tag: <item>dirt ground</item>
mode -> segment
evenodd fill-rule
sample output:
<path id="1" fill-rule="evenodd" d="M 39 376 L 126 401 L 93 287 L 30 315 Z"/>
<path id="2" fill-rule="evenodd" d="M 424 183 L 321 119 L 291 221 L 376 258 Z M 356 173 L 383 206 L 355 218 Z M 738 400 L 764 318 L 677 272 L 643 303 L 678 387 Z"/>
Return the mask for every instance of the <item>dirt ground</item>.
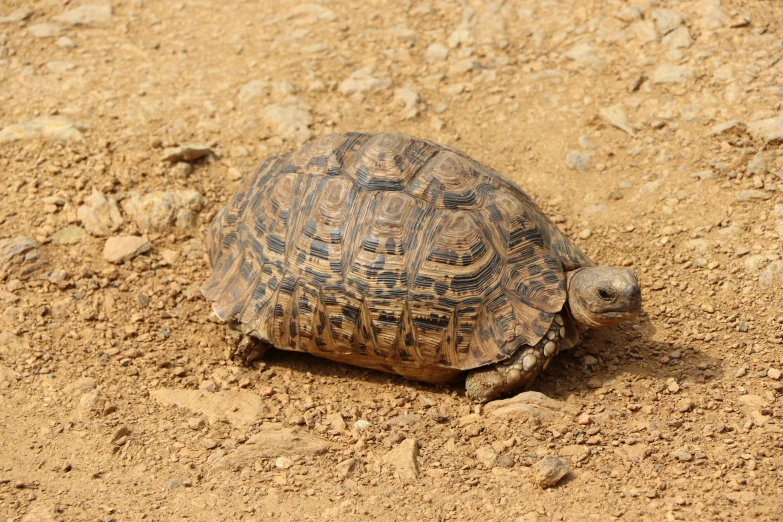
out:
<path id="1" fill-rule="evenodd" d="M 80 7 L 78 0 L 3 0 L 0 4 L 0 514 L 7 520 L 515 520 L 783 520 L 783 148 L 783 7 L 776 1 L 578 0 L 295 2 L 133 0 Z M 516 181 L 593 259 L 602 264 L 635 267 L 641 279 L 645 311 L 632 323 L 590 334 L 577 349 L 561 354 L 529 392 L 506 403 L 474 406 L 460 385 L 439 387 L 291 353 L 275 352 L 248 368 L 230 358 L 237 336 L 215 319 L 199 290 L 208 273 L 204 236 L 208 224 L 251 166 L 321 135 L 347 130 L 397 130 L 457 147 Z M 559 459 L 573 471 L 555 487 L 543 489 L 535 482 L 535 464 L 548 455 Z"/>

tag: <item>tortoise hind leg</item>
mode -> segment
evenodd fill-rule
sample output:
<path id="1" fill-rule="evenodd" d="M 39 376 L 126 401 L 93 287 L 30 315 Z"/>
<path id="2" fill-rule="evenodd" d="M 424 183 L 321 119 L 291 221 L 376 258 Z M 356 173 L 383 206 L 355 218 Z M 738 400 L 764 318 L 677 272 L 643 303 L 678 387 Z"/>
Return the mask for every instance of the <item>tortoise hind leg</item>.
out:
<path id="1" fill-rule="evenodd" d="M 533 346 L 524 346 L 506 360 L 492 365 L 476 369 L 468 373 L 465 385 L 468 396 L 475 402 L 484 403 L 497 398 L 504 394 L 520 390 L 533 381 L 539 374 L 545 370 L 551 359 L 560 350 L 560 339 L 561 325 L 557 323 L 558 315 L 546 335 L 537 343 Z"/>
<path id="2" fill-rule="evenodd" d="M 258 339 L 249 335 L 242 335 L 233 350 L 232 357 L 241 361 L 244 365 L 249 366 L 255 361 L 262 359 L 265 354 L 271 345 L 266 342 Z"/>

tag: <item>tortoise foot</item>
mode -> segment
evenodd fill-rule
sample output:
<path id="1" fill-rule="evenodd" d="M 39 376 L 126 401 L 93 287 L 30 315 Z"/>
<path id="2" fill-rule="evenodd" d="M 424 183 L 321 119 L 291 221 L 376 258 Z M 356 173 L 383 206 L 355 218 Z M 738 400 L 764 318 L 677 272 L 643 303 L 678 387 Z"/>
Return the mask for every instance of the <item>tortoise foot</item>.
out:
<path id="1" fill-rule="evenodd" d="M 522 347 L 511 357 L 499 363 L 485 367 L 479 368 L 468 373 L 465 385 L 468 396 L 476 403 L 485 403 L 506 394 L 521 390 L 530 383 L 541 373 L 546 369 L 552 357 L 557 354 L 560 348 L 561 332 L 559 322 L 555 320 L 545 336 L 533 346 Z"/>
<path id="2" fill-rule="evenodd" d="M 257 339 L 248 335 L 242 335 L 238 342 L 236 344 L 233 351 L 232 356 L 244 365 L 249 366 L 255 361 L 262 359 L 265 354 L 268 350 L 270 345 L 263 341 Z"/>

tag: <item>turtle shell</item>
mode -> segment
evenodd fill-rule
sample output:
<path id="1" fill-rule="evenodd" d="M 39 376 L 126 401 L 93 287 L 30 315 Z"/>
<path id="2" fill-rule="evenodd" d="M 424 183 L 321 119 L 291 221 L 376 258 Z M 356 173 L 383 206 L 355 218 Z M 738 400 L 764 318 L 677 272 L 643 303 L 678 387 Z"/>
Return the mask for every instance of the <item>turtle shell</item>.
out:
<path id="1" fill-rule="evenodd" d="M 201 289 L 219 319 L 233 321 L 242 332 L 266 341 L 280 349 L 292 350 L 433 382 L 448 381 L 460 372 L 504 360 L 524 345 L 533 345 L 541 339 L 566 301 L 565 272 L 593 263 L 554 226 L 527 194 L 492 170 L 459 151 L 421 139 L 395 133 L 345 133 L 325 136 L 294 152 L 270 158 L 254 170 L 209 227 L 207 249 L 213 272 Z"/>

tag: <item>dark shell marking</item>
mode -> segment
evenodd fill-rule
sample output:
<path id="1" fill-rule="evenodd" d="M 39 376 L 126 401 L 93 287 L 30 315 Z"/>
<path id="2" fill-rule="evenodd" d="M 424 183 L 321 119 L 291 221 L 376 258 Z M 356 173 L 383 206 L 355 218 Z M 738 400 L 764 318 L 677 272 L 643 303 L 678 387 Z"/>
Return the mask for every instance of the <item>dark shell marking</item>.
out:
<path id="1" fill-rule="evenodd" d="M 323 137 L 292 153 L 270 158 L 248 176 L 241 188 L 213 220 L 208 235 L 208 252 L 213 271 L 201 290 L 220 319 L 236 321 L 243 332 L 265 340 L 280 349 L 295 350 L 426 381 L 444 382 L 464 371 L 507 359 L 524 346 L 535 346 L 547 332 L 566 299 L 564 272 L 593 263 L 557 229 L 522 190 L 461 152 L 430 142 L 399 134 L 344 133 Z"/>

